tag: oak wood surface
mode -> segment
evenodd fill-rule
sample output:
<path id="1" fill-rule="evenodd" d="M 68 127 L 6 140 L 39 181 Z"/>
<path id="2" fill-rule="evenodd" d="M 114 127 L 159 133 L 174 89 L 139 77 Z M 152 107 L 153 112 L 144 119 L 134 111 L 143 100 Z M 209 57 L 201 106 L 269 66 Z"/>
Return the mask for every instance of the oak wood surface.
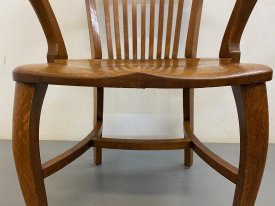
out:
<path id="1" fill-rule="evenodd" d="M 39 126 L 41 109 L 43 100 L 47 89 L 47 85 L 38 85 L 17 83 L 16 86 L 13 116 L 13 138 L 12 136 L 14 160 L 16 164 L 16 168 L 22 192 L 27 206 L 33 206 L 37 205 L 42 206 L 47 206 L 47 201 L 40 156 L 39 139 Z"/>
<path id="2" fill-rule="evenodd" d="M 267 66 L 255 64 L 247 64 L 231 63 L 230 59 L 188 59 L 166 60 L 148 60 L 144 61 L 140 60 L 98 60 L 93 60 L 57 61 L 53 64 L 29 65 L 21 66 L 14 70 L 13 75 L 15 81 L 33 83 L 42 83 L 64 85 L 75 85 L 101 87 L 118 87 L 141 88 L 185 88 L 208 87 L 246 84 L 266 81 L 271 79 L 272 75 L 272 70 Z"/>
<path id="3" fill-rule="evenodd" d="M 239 120 L 240 134 L 240 152 L 239 171 L 236 186 L 233 206 L 253 206 L 255 203 L 257 195 L 263 175 L 266 159 L 268 147 L 269 128 L 268 105 L 266 87 L 265 83 L 259 83 L 259 84 L 235 86 L 232 87 L 236 102 Z"/>
<path id="4" fill-rule="evenodd" d="M 256 64 L 246 64 L 240 63 L 240 42 L 245 27 L 257 0 L 237 0 L 225 31 L 220 50 L 219 58 L 212 58 L 206 59 L 196 58 L 202 10 L 203 0 L 193 0 L 192 4 L 185 48 L 185 59 L 179 58 L 179 46 L 182 33 L 182 17 L 183 7 L 186 0 L 159 0 L 158 21 L 155 20 L 155 0 L 146 1 L 104 0 L 104 10 L 108 59 L 103 61 L 101 41 L 106 41 L 100 34 L 98 15 L 96 0 L 86 0 L 86 4 L 91 47 L 92 59 L 86 60 L 69 60 L 61 32 L 53 11 L 48 0 L 30 0 L 40 22 L 46 37 L 48 45 L 47 64 L 24 65 L 16 68 L 13 73 L 13 78 L 17 82 L 14 107 L 13 132 L 13 150 L 18 175 L 26 206 L 47 206 L 47 201 L 44 183 L 44 178 L 58 171 L 73 161 L 91 147 L 94 147 L 94 163 L 99 166 L 102 162 L 102 148 L 141 150 L 176 149 L 185 149 L 185 166 L 191 167 L 192 163 L 193 150 L 213 168 L 236 185 L 233 206 L 254 206 L 263 173 L 267 151 L 268 139 L 268 112 L 265 82 L 272 79 L 272 70 L 267 66 Z M 183 88 L 184 138 L 179 139 L 153 140 L 124 139 L 102 138 L 104 87 L 149 88 Z M 41 165 L 39 146 L 39 123 L 40 113 L 44 97 L 48 84 L 94 87 L 94 130 L 83 140 L 78 144 L 65 152 Z M 238 110 L 241 140 L 239 169 L 219 157 L 203 145 L 194 134 L 194 88 L 217 86 L 232 86 Z M 128 3 L 132 4 L 132 39 L 129 35 Z M 124 40 L 124 56 L 122 56 L 120 30 L 122 25 Z M 132 61 L 129 47 L 131 38 L 133 47 Z M 139 37 L 141 37 L 139 57 L 137 45 Z M 146 51 L 146 34 L 149 39 L 148 51 Z M 150 14 L 146 14 L 147 5 L 150 4 Z M 157 28 L 157 38 L 154 40 L 155 24 Z M 116 56 L 113 50 L 112 41 L 115 42 Z M 120 11 L 124 21 L 120 22 Z M 118 3 L 122 1 L 122 11 Z M 113 16 L 110 15 L 110 9 L 113 9 Z M 111 28 L 114 24 L 114 36 Z M 156 55 L 153 51 L 156 43 Z M 150 24 L 148 32 L 146 24 Z M 139 17 L 137 10 L 141 11 Z M 166 11 L 167 17 L 163 18 Z M 137 28 L 141 28 L 139 34 Z M 141 18 L 140 23 L 136 20 Z"/>

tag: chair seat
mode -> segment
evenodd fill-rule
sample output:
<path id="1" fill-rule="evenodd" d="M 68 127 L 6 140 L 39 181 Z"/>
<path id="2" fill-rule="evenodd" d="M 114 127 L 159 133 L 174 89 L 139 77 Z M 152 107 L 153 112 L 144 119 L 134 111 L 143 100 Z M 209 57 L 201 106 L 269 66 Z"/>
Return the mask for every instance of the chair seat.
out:
<path id="1" fill-rule="evenodd" d="M 271 80 L 272 76 L 272 69 L 266 66 L 257 64 L 249 64 L 231 63 L 229 59 L 203 59 L 193 58 L 191 59 L 143 60 L 58 60 L 53 63 L 46 64 L 24 65 L 17 68 L 13 71 L 13 77 L 15 81 L 27 83 L 38 83 L 60 85 L 104 87 L 144 88 L 192 88 L 222 86 L 248 84 Z"/>

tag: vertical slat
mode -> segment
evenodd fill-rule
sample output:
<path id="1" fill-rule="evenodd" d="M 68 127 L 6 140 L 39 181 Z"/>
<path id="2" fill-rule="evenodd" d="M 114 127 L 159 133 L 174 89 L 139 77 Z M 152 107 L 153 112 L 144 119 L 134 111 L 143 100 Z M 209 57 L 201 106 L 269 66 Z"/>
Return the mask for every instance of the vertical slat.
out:
<path id="1" fill-rule="evenodd" d="M 154 30 L 155 14 L 155 0 L 151 0 L 150 5 L 150 32 L 149 36 L 150 34 L 149 41 L 149 59 L 153 59 L 154 42 Z"/>
<path id="2" fill-rule="evenodd" d="M 145 51 L 146 35 L 146 0 L 142 0 L 141 5 L 141 59 L 145 59 Z"/>
<path id="3" fill-rule="evenodd" d="M 133 59 L 137 59 L 137 21 L 136 0 L 132 0 L 132 27 L 133 49 Z"/>
<path id="4" fill-rule="evenodd" d="M 128 7 L 127 9 L 128 5 L 128 0 L 122 0 L 123 2 L 123 20 L 124 36 L 124 47 L 125 59 L 129 59 L 129 46 L 128 29 Z"/>
<path id="5" fill-rule="evenodd" d="M 117 59 L 121 59 L 121 49 L 120 38 L 119 21 L 118 3 L 118 0 L 113 0 L 113 6 L 114 20 L 115 36 L 116 47 L 116 51 Z"/>
<path id="6" fill-rule="evenodd" d="M 113 59 L 113 54 L 112 37 L 111 29 L 110 16 L 110 9 L 109 11 L 110 7 L 109 0 L 104 0 L 104 7 L 105 19 L 106 33 L 107 45 L 108 49 L 108 53 L 109 59 Z"/>
<path id="7" fill-rule="evenodd" d="M 92 58 L 99 59 L 103 58 L 102 57 L 102 52 L 100 38 L 98 23 L 97 15 L 96 6 L 95 0 L 86 0 L 86 6 L 88 23 L 90 38 L 90 42 L 91 48 Z"/>
<path id="8" fill-rule="evenodd" d="M 172 56 L 173 59 L 177 58 L 178 54 L 179 41 L 180 37 L 182 21 L 182 16 L 183 10 L 184 0 L 179 0 L 178 3 L 178 9 L 177 13 L 176 22 L 174 38 L 174 42 Z"/>
<path id="9" fill-rule="evenodd" d="M 199 32 L 201 17 L 203 2 L 203 0 L 193 0 L 191 12 L 190 16 L 189 25 L 186 43 L 185 56 L 187 58 L 194 58 L 196 57 Z"/>
<path id="10" fill-rule="evenodd" d="M 165 54 L 164 58 L 167 59 L 169 58 L 170 50 L 171 35 L 173 19 L 173 12 L 174 4 L 174 0 L 169 0 L 168 13 L 167 26 L 166 33 Z"/>
<path id="11" fill-rule="evenodd" d="M 164 13 L 164 4 L 165 0 L 160 0 L 159 5 L 159 16 L 158 31 L 158 35 L 157 52 L 157 59 L 161 59 L 162 52 L 162 48 L 163 34 L 163 29 Z"/>

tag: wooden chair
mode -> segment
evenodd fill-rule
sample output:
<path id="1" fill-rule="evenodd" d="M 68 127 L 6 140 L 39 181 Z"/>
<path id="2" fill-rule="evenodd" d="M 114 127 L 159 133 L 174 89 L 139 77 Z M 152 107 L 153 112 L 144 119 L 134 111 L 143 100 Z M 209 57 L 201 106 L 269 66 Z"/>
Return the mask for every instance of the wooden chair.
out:
<path id="1" fill-rule="evenodd" d="M 137 150 L 164 150 L 185 149 L 185 166 L 190 167 L 192 163 L 194 151 L 207 163 L 218 172 L 236 185 L 233 206 L 250 206 L 254 205 L 262 177 L 268 148 L 268 111 L 266 87 L 265 82 L 272 79 L 272 70 L 266 66 L 255 64 L 239 64 L 240 56 L 239 44 L 243 31 L 257 0 L 237 0 L 225 32 L 221 46 L 219 57 L 215 59 L 202 59 L 196 58 L 196 54 L 203 0 L 193 0 L 186 42 L 185 58 L 178 58 L 178 50 L 180 42 L 181 28 L 184 0 L 168 0 L 168 11 L 167 22 L 164 21 L 165 0 L 159 0 L 159 10 L 155 10 L 156 0 L 150 0 L 150 30 L 146 32 L 146 0 L 141 0 L 141 4 L 137 4 L 136 0 L 131 0 L 132 12 L 132 22 L 129 28 L 128 1 L 122 0 L 123 10 L 123 22 L 119 22 L 119 13 L 118 0 L 114 0 L 112 5 L 108 0 L 104 0 L 104 5 L 108 59 L 102 59 L 101 37 L 99 33 L 99 27 L 95 0 L 86 0 L 87 10 L 92 52 L 92 60 L 67 60 L 67 54 L 64 42 L 57 22 L 48 0 L 30 0 L 44 30 L 48 44 L 48 64 L 24 65 L 15 69 L 13 75 L 16 85 L 13 125 L 13 150 L 18 176 L 25 201 L 27 206 L 46 206 L 47 202 L 44 179 L 66 166 L 93 146 L 94 150 L 95 165 L 100 165 L 102 161 L 102 148 Z M 104 87 L 143 88 L 172 88 L 183 89 L 184 130 L 185 138 L 145 140 L 133 139 L 115 139 L 102 137 L 103 109 L 103 96 Z M 90 134 L 78 144 L 59 156 L 41 165 L 39 146 L 39 120 L 44 97 L 49 84 L 57 85 L 88 86 L 95 88 L 95 100 L 94 128 Z M 204 146 L 193 132 L 193 100 L 194 88 L 213 87 L 231 86 L 234 94 L 238 112 L 240 131 L 240 156 L 239 169 L 219 157 Z M 141 40 L 140 59 L 137 48 L 137 26 L 141 26 Z M 124 36 L 124 57 L 121 50 L 120 26 L 123 26 Z M 141 8 L 141 25 L 137 25 L 137 10 Z M 154 38 L 154 24 L 158 24 L 157 39 Z M 146 50 L 146 34 L 149 34 L 149 51 Z M 133 51 L 129 49 L 129 39 L 133 39 Z M 168 24 L 165 39 L 163 34 L 164 24 Z M 114 23 L 115 39 L 112 39 L 112 25 Z M 175 11 L 176 15 L 175 28 L 172 23 Z M 129 29 L 132 29 L 132 38 L 129 38 Z M 110 6 L 113 11 L 114 17 L 110 14 Z M 154 43 L 158 48 L 154 54 Z M 157 12 L 159 21 L 154 20 Z M 172 10 L 177 1 L 176 11 Z M 113 49 L 113 41 L 115 41 L 115 53 Z M 164 43 L 165 50 L 161 51 Z M 175 34 L 172 38 L 172 29 Z"/>

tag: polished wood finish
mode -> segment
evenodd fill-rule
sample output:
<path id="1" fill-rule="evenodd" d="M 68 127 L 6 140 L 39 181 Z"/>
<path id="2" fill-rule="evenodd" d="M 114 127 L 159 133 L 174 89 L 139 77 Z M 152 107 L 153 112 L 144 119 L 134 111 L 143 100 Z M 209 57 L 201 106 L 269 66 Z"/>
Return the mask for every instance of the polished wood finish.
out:
<path id="1" fill-rule="evenodd" d="M 93 140 L 92 145 L 97 147 L 104 148 L 114 149 L 133 150 L 170 150 L 183 149 L 187 148 L 191 146 L 191 142 L 190 139 L 183 138 L 171 139 L 148 139 L 144 140 L 140 139 L 131 139 L 103 138 L 99 139 L 97 138 Z"/>
<path id="2" fill-rule="evenodd" d="M 140 56 L 141 54 L 141 59 L 145 59 L 145 55 L 146 39 L 146 0 L 141 0 L 141 52 Z"/>
<path id="3" fill-rule="evenodd" d="M 183 126 L 184 129 L 184 124 L 187 123 L 189 124 L 189 130 L 190 128 L 191 132 L 194 132 L 194 89 L 186 88 L 184 89 L 183 90 L 183 117 L 184 121 Z M 191 167 L 193 163 L 193 152 L 192 148 L 186 148 L 184 151 L 184 165 L 187 167 Z M 185 134 L 185 138 L 189 138 L 186 136 Z"/>
<path id="4" fill-rule="evenodd" d="M 59 27 L 58 24 L 48 0 L 29 0 L 32 5 L 37 15 L 42 27 L 46 37 L 48 45 L 48 51 L 47 58 L 48 62 L 52 62 L 56 59 L 67 59 L 68 57 L 64 41 Z"/>
<path id="5" fill-rule="evenodd" d="M 166 31 L 166 35 L 165 52 L 164 57 L 165 59 L 169 59 L 170 49 L 171 36 L 172 30 L 173 13 L 174 5 L 174 0 L 169 0 L 168 12 L 168 16 Z"/>
<path id="6" fill-rule="evenodd" d="M 235 86 L 232 87 L 237 107 L 239 120 L 240 134 L 240 157 L 239 168 L 233 206 L 237 206 L 242 205 L 253 206 L 255 202 L 262 178 L 267 155 L 269 126 L 267 95 L 265 83 L 259 83 L 259 84 Z"/>
<path id="7" fill-rule="evenodd" d="M 178 57 L 178 51 L 180 36 L 181 31 L 182 17 L 183 10 L 184 0 L 179 0 L 178 3 L 178 9 L 177 13 L 176 22 L 174 38 L 173 50 L 172 54 L 172 58 L 175 59 Z"/>
<path id="8" fill-rule="evenodd" d="M 187 38 L 186 42 L 185 57 L 188 58 L 192 58 L 196 57 L 198 41 L 199 33 L 201 18 L 203 2 L 203 0 L 193 0 L 191 11 L 189 24 Z"/>
<path id="9" fill-rule="evenodd" d="M 191 140 L 193 144 L 192 148 L 204 161 L 218 172 L 228 179 L 234 183 L 237 181 L 238 169 L 227 162 L 208 149 L 193 133 L 189 124 L 189 122 L 185 122 L 184 126 L 185 130 L 185 134 L 187 138 Z"/>
<path id="10" fill-rule="evenodd" d="M 101 59 L 102 57 L 102 52 L 100 36 L 98 30 L 99 32 L 99 28 L 97 23 L 97 16 L 96 5 L 95 0 L 86 0 L 87 16 L 89 29 L 89 33 L 91 37 L 90 40 L 90 44 L 91 48 L 92 58 L 97 59 Z M 96 21 L 93 21 L 94 20 Z"/>
<path id="11" fill-rule="evenodd" d="M 39 125 L 41 109 L 43 100 L 47 89 L 47 85 L 40 85 L 17 83 L 16 86 L 13 116 L 13 137 L 12 141 L 14 158 L 21 188 L 26 204 L 32 206 L 36 205 L 43 206 L 47 206 L 47 201 L 42 169 L 41 165 L 39 143 Z"/>
<path id="12" fill-rule="evenodd" d="M 121 53 L 121 48 L 120 37 L 119 20 L 119 15 L 118 4 L 118 0 L 113 0 L 113 5 L 114 21 L 115 35 L 116 49 L 116 53 L 117 59 L 121 59 L 122 58 Z"/>
<path id="13" fill-rule="evenodd" d="M 235 5 L 231 16 L 225 32 L 221 46 L 220 53 L 220 57 L 222 58 L 227 57 L 231 57 L 233 61 L 238 62 L 240 61 L 240 42 L 244 29 L 252 11 L 257 2 L 257 0 L 237 0 Z"/>
<path id="14" fill-rule="evenodd" d="M 133 40 L 133 59 L 137 59 L 137 14 L 136 7 L 137 5 L 136 0 L 132 0 L 132 28 L 133 38 L 132 36 Z"/>
<path id="15" fill-rule="evenodd" d="M 105 18 L 106 32 L 106 36 L 108 52 L 108 57 L 109 59 L 113 59 L 114 58 L 113 53 L 112 36 L 111 28 L 110 11 L 110 7 L 109 0 L 104 0 L 104 6 Z"/>
<path id="16" fill-rule="evenodd" d="M 236 185 L 233 206 L 254 206 L 263 173 L 267 151 L 268 141 L 268 115 L 267 98 L 265 82 L 272 79 L 272 70 L 267 66 L 256 64 L 240 64 L 240 40 L 246 24 L 257 0 L 237 0 L 225 32 L 221 46 L 219 58 L 206 59 L 196 58 L 202 10 L 203 0 L 193 0 L 192 5 L 185 48 L 185 59 L 178 58 L 181 34 L 182 16 L 185 0 L 159 0 L 159 19 L 155 21 L 155 12 L 156 0 L 150 0 L 150 10 L 149 21 L 150 29 L 146 32 L 146 0 L 141 0 L 141 4 L 132 0 L 132 39 L 129 35 L 128 1 L 122 0 L 122 12 L 118 0 L 104 0 L 104 8 L 108 59 L 103 59 L 101 41 L 105 41 L 101 35 L 97 17 L 96 0 L 86 0 L 87 15 L 88 19 L 92 59 L 84 60 L 67 60 L 66 48 L 57 22 L 48 0 L 30 0 L 43 28 L 48 44 L 48 64 L 25 65 L 16 68 L 13 73 L 13 77 L 16 82 L 16 89 L 14 107 L 13 132 L 13 150 L 18 176 L 25 201 L 27 206 L 47 206 L 47 201 L 44 183 L 44 178 L 60 170 L 80 156 L 92 146 L 94 150 L 94 163 L 99 166 L 102 162 L 102 148 L 140 150 L 161 150 L 184 149 L 185 153 L 184 165 L 190 167 L 193 162 L 193 150 L 207 163 L 214 169 Z M 103 117 L 104 87 L 147 88 L 176 88 L 183 89 L 184 138 L 172 139 L 118 139 L 102 137 Z M 90 134 L 75 146 L 41 165 L 39 146 L 39 123 L 41 108 L 48 84 L 94 87 L 94 128 Z M 194 88 L 218 86 L 232 86 L 238 110 L 241 143 L 239 169 L 230 164 L 208 149 L 194 134 Z M 122 58 L 120 28 L 123 24 L 124 48 L 124 55 Z M 138 58 L 137 42 L 139 34 L 141 38 L 140 56 Z M 141 9 L 141 24 L 137 25 L 137 9 Z M 168 21 L 164 22 L 165 2 L 168 3 L 167 16 Z M 158 24 L 156 42 L 154 38 L 154 24 Z M 146 52 L 146 35 L 149 35 L 149 48 Z M 129 48 L 131 38 L 133 45 L 132 58 Z M 112 36 L 111 24 L 114 24 L 114 40 Z M 113 40 L 116 46 L 116 56 L 113 50 Z M 123 15 L 123 22 L 119 20 L 120 11 Z M 167 29 L 166 36 L 163 35 L 165 23 Z M 110 5 L 112 5 L 113 16 L 110 15 Z M 137 33 L 137 28 L 141 28 L 140 34 Z M 176 15 L 175 26 L 172 21 Z M 177 13 L 174 16 L 174 6 Z M 153 49 L 157 47 L 155 55 Z M 171 35 L 174 30 L 176 35 Z"/>
<path id="17" fill-rule="evenodd" d="M 93 137 L 100 138 L 102 137 L 102 131 L 103 115 L 103 111 L 104 93 L 104 89 L 102 88 L 95 88 L 94 91 L 94 129 L 95 127 L 94 131 L 97 127 L 97 125 L 101 125 L 101 133 L 98 134 Z M 101 148 L 94 146 L 94 164 L 97 165 L 101 165 L 102 161 L 102 148 Z"/>
<path id="18" fill-rule="evenodd" d="M 150 28 L 149 45 L 149 59 L 153 59 L 154 58 L 153 54 L 154 48 L 154 37 L 155 39 L 154 31 L 155 23 L 154 25 L 155 21 L 155 0 L 151 0 L 150 7 Z"/>
<path id="19" fill-rule="evenodd" d="M 79 157 L 84 153 L 92 146 L 92 142 L 93 138 L 96 138 L 102 135 L 102 123 L 97 123 L 95 126 L 93 131 L 85 138 L 76 145 L 71 148 L 58 156 L 42 164 L 43 175 L 44 177 L 45 178 L 49 176 L 63 168 Z"/>
<path id="20" fill-rule="evenodd" d="M 159 0 L 159 16 L 158 31 L 158 35 L 157 52 L 157 59 L 161 59 L 162 55 L 162 49 L 163 33 L 164 16 L 164 6 L 165 0 Z"/>
<path id="21" fill-rule="evenodd" d="M 123 2 L 123 20 L 124 36 L 124 47 L 125 59 L 129 59 L 129 45 L 128 28 L 128 7 L 127 9 L 128 5 L 128 0 L 122 0 Z"/>
<path id="22" fill-rule="evenodd" d="M 272 70 L 266 66 L 255 64 L 232 64 L 230 59 L 194 59 L 150 60 L 143 61 L 141 60 L 95 60 L 57 61 L 53 64 L 48 64 L 24 65 L 14 70 L 13 74 L 14 80 L 21 82 L 38 83 L 44 83 L 62 85 L 82 86 L 105 87 L 151 88 L 193 88 L 204 87 L 225 86 L 256 83 L 270 80 L 272 76 Z"/>

